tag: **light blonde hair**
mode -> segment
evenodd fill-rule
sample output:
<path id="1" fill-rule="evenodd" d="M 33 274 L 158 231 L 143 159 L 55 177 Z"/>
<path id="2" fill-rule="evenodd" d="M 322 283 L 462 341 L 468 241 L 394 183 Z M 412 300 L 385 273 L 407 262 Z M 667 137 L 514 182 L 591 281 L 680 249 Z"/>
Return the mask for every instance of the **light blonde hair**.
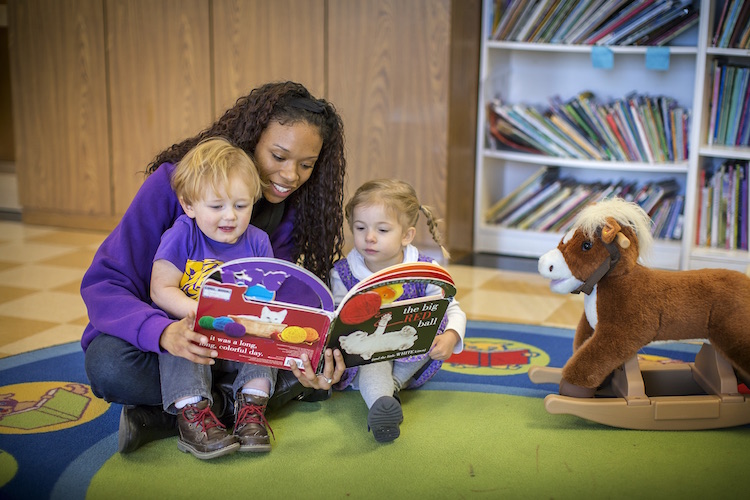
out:
<path id="1" fill-rule="evenodd" d="M 261 180 L 255 164 L 248 154 L 225 139 L 220 137 L 205 139 L 192 148 L 178 163 L 171 177 L 171 185 L 178 197 L 186 203 L 191 204 L 204 197 L 208 186 L 218 195 L 221 189 L 229 186 L 229 177 L 234 174 L 247 186 L 254 202 L 258 201 L 262 195 L 263 188 L 268 185 Z"/>
<path id="2" fill-rule="evenodd" d="M 420 212 L 424 215 L 429 229 L 433 239 L 440 247 L 444 256 L 447 260 L 450 256 L 443 244 L 438 224 L 442 221 L 435 219 L 432 208 L 420 204 L 415 190 L 411 185 L 403 181 L 395 179 L 379 179 L 369 181 L 361 185 L 356 191 L 345 207 L 345 216 L 351 230 L 353 230 L 353 213 L 355 208 L 363 206 L 383 205 L 386 209 L 394 214 L 402 227 L 407 228 L 416 227 Z"/>

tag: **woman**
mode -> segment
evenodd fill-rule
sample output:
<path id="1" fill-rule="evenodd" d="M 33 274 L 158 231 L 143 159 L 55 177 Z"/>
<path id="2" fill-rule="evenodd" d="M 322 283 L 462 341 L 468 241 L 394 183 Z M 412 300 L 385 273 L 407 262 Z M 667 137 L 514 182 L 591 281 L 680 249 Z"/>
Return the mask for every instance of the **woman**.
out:
<path id="1" fill-rule="evenodd" d="M 146 179 L 118 225 L 101 245 L 82 281 L 81 294 L 88 310 L 89 322 L 82 337 L 86 369 L 94 394 L 110 402 L 123 404 L 119 433 L 119 451 L 126 453 L 153 439 L 176 434 L 174 418 L 163 412 L 157 353 L 166 351 L 197 363 L 213 364 L 218 352 L 194 344 L 202 337 L 191 329 L 192 318 L 175 321 L 150 303 L 149 287 L 152 262 L 162 234 L 183 212 L 169 181 L 175 164 L 193 147 L 207 137 L 224 137 L 253 157 L 262 179 L 270 184 L 254 207 L 251 223 L 269 234 L 275 257 L 300 263 L 327 283 L 332 263 L 340 257 L 343 244 L 343 189 L 345 169 L 343 124 L 332 104 L 314 97 L 300 84 L 286 82 L 265 84 L 241 98 L 218 120 L 206 130 L 161 152 L 149 166 Z M 280 378 L 269 408 L 277 407 L 308 388 L 302 397 L 321 398 L 313 391 L 322 391 L 325 398 L 332 384 L 339 381 L 345 369 L 341 352 L 326 350 L 323 373 L 317 376 L 308 359 L 303 372 L 292 366 L 295 384 Z M 225 406 L 232 402 L 219 392 L 213 403 Z"/>

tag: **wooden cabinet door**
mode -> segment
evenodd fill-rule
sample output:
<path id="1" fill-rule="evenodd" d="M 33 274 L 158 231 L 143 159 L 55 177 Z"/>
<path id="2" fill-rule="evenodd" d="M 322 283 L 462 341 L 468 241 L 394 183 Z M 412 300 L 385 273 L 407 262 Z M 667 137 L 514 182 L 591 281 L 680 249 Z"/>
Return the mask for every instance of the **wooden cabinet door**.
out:
<path id="1" fill-rule="evenodd" d="M 208 0 L 106 0 L 109 54 L 112 143 L 112 170 L 115 216 L 124 213 L 144 179 L 143 171 L 157 154 L 171 145 L 198 133 L 213 122 L 211 84 L 210 21 Z"/>
<path id="2" fill-rule="evenodd" d="M 239 98 L 258 86 L 270 81 L 292 80 L 303 84 L 316 97 L 326 97 L 325 78 L 325 0 L 213 0 L 213 36 L 215 79 L 215 115 L 219 116 Z"/>
<path id="3" fill-rule="evenodd" d="M 329 0 L 329 24 L 328 63 L 329 97 L 341 113 L 346 128 L 348 175 L 348 197 L 362 183 L 373 178 L 396 177 L 411 183 L 416 190 L 422 203 L 431 206 L 442 216 L 446 213 L 450 22 L 450 0 L 363 0 L 357 1 Z M 416 245 L 432 241 L 426 225 L 418 227 Z"/>
<path id="4" fill-rule="evenodd" d="M 38 216 L 37 222 L 55 224 L 55 218 L 108 215 L 111 210 L 111 201 L 107 113 L 103 4 L 96 0 L 11 0 L 8 4 L 8 22 L 12 93 L 14 106 L 13 121 L 19 196 L 25 215 Z"/>

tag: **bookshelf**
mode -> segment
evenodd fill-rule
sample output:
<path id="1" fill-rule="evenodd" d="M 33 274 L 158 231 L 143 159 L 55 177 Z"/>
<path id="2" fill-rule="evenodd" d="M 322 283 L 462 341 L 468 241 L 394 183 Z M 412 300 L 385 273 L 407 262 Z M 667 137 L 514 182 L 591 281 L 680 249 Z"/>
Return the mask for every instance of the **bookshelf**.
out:
<path id="1" fill-rule="evenodd" d="M 720 4 L 706 0 L 693 2 L 701 11 L 698 22 L 669 42 L 668 67 L 653 65 L 650 58 L 657 50 L 643 46 L 604 46 L 613 61 L 611 68 L 597 60 L 603 50 L 590 45 L 491 40 L 495 1 L 484 0 L 483 11 L 475 190 L 474 250 L 478 252 L 535 258 L 557 245 L 563 232 L 529 230 L 507 227 L 486 221 L 485 214 L 497 201 L 506 197 L 543 166 L 555 167 L 563 175 L 582 183 L 627 181 L 642 184 L 674 179 L 684 197 L 681 239 L 657 239 L 652 252 L 646 259 L 647 265 L 665 269 L 682 269 L 706 267 L 727 267 L 744 271 L 750 261 L 747 251 L 697 247 L 696 240 L 700 170 L 712 166 L 726 158 L 749 158 L 750 149 L 707 144 L 710 72 L 713 58 L 721 56 L 750 63 L 750 50 L 709 47 Z M 689 112 L 688 151 L 685 160 L 656 162 L 595 160 L 534 154 L 501 147 L 488 131 L 488 104 L 499 98 L 504 103 L 544 107 L 555 95 L 566 101 L 585 91 L 590 91 L 602 102 L 619 99 L 634 92 L 651 96 L 668 96 Z"/>
<path id="2" fill-rule="evenodd" d="M 701 175 L 728 161 L 737 160 L 746 162 L 750 161 L 750 146 L 731 146 L 709 142 L 710 121 L 713 110 L 713 65 L 716 60 L 739 66 L 750 66 L 750 50 L 715 46 L 714 39 L 721 19 L 725 1 L 717 1 L 703 0 L 700 28 L 698 36 L 698 50 L 695 88 L 692 144 L 696 145 L 691 153 L 688 185 L 692 187 L 686 202 L 685 221 L 692 228 L 683 242 L 682 267 L 693 269 L 713 267 L 722 267 L 745 271 L 750 263 L 750 255 L 747 250 L 720 248 L 698 244 L 699 221 L 702 201 L 700 191 Z M 750 230 L 750 221 L 744 220 L 745 229 Z M 728 10 L 732 7 L 732 0 L 727 0 Z M 746 199 L 749 193 L 745 190 L 744 195 Z"/>

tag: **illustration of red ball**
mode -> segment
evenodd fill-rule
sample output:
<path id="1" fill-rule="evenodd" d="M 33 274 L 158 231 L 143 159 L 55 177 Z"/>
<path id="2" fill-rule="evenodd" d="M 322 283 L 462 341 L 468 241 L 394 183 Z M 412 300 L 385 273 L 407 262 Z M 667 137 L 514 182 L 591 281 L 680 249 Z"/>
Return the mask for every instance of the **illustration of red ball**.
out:
<path id="1" fill-rule="evenodd" d="M 366 292 L 355 296 L 348 300 L 340 312 L 339 317 L 344 324 L 354 325 L 359 324 L 372 318 L 377 314 L 381 306 L 381 297 L 378 293 L 372 292 Z"/>

